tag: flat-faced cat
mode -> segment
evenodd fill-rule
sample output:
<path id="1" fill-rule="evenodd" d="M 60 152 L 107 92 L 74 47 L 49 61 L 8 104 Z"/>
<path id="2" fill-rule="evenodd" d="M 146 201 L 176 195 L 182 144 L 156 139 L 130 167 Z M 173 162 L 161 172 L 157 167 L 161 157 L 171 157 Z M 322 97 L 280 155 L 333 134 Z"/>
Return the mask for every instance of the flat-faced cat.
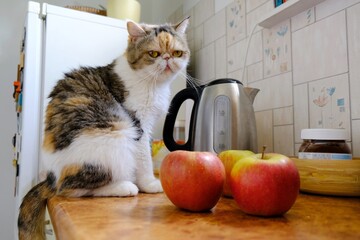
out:
<path id="1" fill-rule="evenodd" d="M 47 199 L 55 195 L 71 197 L 92 196 L 134 196 L 139 192 L 152 193 L 163 192 L 160 182 L 154 177 L 150 149 L 150 135 L 153 127 L 160 115 L 165 114 L 169 106 L 170 84 L 177 74 L 187 66 L 190 55 L 185 33 L 189 20 L 188 18 L 177 24 L 154 25 L 140 24 L 129 21 L 127 27 L 129 35 L 127 48 L 124 54 L 109 65 L 95 68 L 83 67 L 66 74 L 63 79 L 59 80 L 50 95 L 50 101 L 46 110 L 43 149 L 45 156 L 45 164 L 48 170 L 46 179 L 31 189 L 23 199 L 18 220 L 19 239 L 45 239 L 44 230 L 44 216 Z"/>

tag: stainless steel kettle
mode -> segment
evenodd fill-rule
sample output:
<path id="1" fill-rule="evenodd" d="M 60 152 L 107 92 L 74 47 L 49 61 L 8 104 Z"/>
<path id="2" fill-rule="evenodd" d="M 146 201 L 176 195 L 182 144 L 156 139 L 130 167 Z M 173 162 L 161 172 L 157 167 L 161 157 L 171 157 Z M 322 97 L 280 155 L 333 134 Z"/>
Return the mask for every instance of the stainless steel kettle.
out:
<path id="1" fill-rule="evenodd" d="M 166 146 L 170 151 L 178 150 L 201 151 L 208 151 L 218 153 L 225 150 L 232 149 L 242 149 L 251 150 L 257 153 L 257 137 L 255 116 L 253 108 L 253 101 L 259 89 L 243 87 L 243 85 L 240 81 L 232 79 L 219 79 L 197 88 L 187 88 L 182 90 L 174 96 L 171 102 L 169 110 L 165 120 L 163 132 L 163 139 Z M 176 143 L 173 137 L 174 126 L 177 114 L 182 103 L 188 99 L 192 99 L 194 103 L 191 116 L 189 130 L 189 136 L 187 142 L 183 145 Z"/>

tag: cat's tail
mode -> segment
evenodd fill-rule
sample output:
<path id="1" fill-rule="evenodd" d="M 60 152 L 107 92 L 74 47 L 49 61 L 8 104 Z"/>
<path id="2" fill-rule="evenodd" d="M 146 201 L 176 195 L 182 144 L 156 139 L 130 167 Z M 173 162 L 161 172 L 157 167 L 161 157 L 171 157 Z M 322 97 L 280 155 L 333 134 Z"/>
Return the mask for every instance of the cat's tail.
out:
<path id="1" fill-rule="evenodd" d="M 46 208 L 47 200 L 56 194 L 56 178 L 53 172 L 49 172 L 46 179 L 35 186 L 26 194 L 20 207 L 20 211 L 18 221 L 19 240 L 45 240 L 45 212 Z"/>

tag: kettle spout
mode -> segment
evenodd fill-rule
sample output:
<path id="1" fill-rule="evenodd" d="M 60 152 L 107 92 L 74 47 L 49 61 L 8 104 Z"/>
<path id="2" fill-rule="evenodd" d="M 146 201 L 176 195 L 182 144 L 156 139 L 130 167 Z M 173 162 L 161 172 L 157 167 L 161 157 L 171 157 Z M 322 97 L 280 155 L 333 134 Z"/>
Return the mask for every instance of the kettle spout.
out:
<path id="1" fill-rule="evenodd" d="M 243 88 L 246 94 L 247 94 L 253 104 L 255 98 L 257 94 L 260 90 L 256 88 L 245 87 Z"/>

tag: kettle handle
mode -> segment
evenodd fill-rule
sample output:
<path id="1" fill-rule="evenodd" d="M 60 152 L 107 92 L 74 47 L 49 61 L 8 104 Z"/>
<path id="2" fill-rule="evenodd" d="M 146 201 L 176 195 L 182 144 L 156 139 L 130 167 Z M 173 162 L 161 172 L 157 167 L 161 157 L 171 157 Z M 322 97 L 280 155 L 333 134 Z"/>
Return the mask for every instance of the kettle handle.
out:
<path id="1" fill-rule="evenodd" d="M 193 130 L 194 120 L 196 108 L 201 92 L 201 88 L 185 88 L 176 94 L 172 100 L 170 104 L 169 110 L 167 115 L 165 119 L 163 131 L 163 140 L 165 145 L 170 151 L 181 150 L 187 150 L 189 151 L 193 150 Z M 189 130 L 189 136 L 187 142 L 184 144 L 177 144 L 173 137 L 173 132 L 177 115 L 182 103 L 188 99 L 192 99 L 194 101 L 194 105 L 192 110 L 190 123 Z"/>

